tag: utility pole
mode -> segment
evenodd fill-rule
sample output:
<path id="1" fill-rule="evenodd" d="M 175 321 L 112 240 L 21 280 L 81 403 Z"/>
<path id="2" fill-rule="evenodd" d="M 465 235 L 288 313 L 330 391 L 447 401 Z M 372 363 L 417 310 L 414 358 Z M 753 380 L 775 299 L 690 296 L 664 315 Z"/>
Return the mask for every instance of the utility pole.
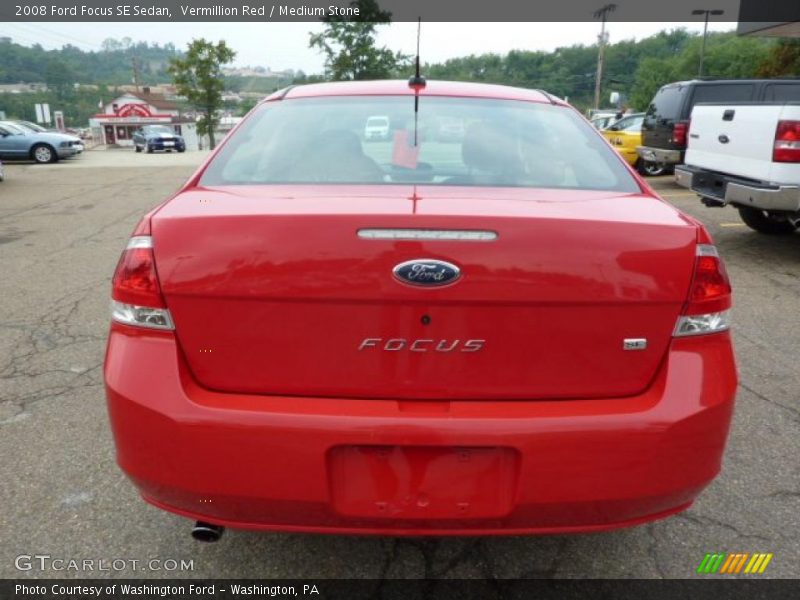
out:
<path id="1" fill-rule="evenodd" d="M 694 9 L 691 14 L 697 16 L 705 14 L 703 36 L 702 41 L 700 58 L 698 72 L 698 77 L 702 77 L 703 73 L 704 59 L 707 35 L 707 31 L 709 19 L 709 15 L 718 16 L 724 14 L 724 10 L 718 9 Z"/>
<path id="2" fill-rule="evenodd" d="M 139 67 L 138 62 L 135 56 L 131 58 L 133 71 L 133 80 L 137 94 L 140 90 L 139 85 L 140 80 L 139 73 Z"/>
<path id="3" fill-rule="evenodd" d="M 605 27 L 608 14 L 615 11 L 616 4 L 607 4 L 595 11 L 593 15 L 595 19 L 601 19 L 601 32 L 599 36 L 599 44 L 597 68 L 594 95 L 594 110 L 599 109 L 603 66 L 604 54 L 604 50 L 607 39 L 607 35 L 605 31 Z"/>

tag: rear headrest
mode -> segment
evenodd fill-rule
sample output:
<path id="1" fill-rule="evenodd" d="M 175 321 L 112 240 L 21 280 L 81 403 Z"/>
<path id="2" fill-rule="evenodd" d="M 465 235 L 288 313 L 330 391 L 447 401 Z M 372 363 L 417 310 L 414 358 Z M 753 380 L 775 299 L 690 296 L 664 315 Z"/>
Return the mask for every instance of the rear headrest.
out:
<path id="1" fill-rule="evenodd" d="M 326 155 L 336 155 L 340 154 L 353 155 L 359 155 L 363 154 L 363 150 L 360 139 L 353 131 L 344 129 L 329 129 L 314 137 L 312 144 L 315 150 L 322 149 Z"/>
<path id="2" fill-rule="evenodd" d="M 500 129 L 484 122 L 470 124 L 465 134 L 462 144 L 462 159 L 465 165 L 471 169 L 487 172 L 502 173 L 516 170 L 521 167 L 520 160 L 517 150 L 517 141 L 512 132 Z"/>

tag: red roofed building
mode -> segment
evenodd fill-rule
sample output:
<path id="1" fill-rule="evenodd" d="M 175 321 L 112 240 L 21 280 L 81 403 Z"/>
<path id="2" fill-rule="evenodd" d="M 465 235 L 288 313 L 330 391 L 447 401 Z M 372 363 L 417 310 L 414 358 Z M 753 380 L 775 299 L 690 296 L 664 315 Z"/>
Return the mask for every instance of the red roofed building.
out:
<path id="1" fill-rule="evenodd" d="M 150 93 L 149 88 L 144 87 L 142 92 L 127 92 L 104 106 L 102 111 L 89 119 L 95 139 L 106 145 L 133 146 L 132 135 L 135 130 L 145 125 L 161 124 L 171 126 L 177 134 L 182 135 L 186 143 L 187 150 L 198 150 L 198 142 L 195 119 L 181 116 L 178 105 L 159 94 Z"/>

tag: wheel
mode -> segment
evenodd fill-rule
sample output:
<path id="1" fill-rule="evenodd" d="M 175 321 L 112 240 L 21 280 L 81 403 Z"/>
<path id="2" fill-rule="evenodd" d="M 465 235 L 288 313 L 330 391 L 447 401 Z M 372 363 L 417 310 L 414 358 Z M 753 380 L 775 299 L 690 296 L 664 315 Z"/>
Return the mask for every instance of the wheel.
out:
<path id="1" fill-rule="evenodd" d="M 140 153 L 142 150 L 141 146 L 135 145 L 135 152 Z"/>
<path id="2" fill-rule="evenodd" d="M 177 150 L 180 154 L 181 153 L 185 152 L 185 148 L 180 148 Z"/>
<path id="3" fill-rule="evenodd" d="M 31 156 L 36 163 L 43 164 L 54 162 L 58 160 L 57 154 L 52 147 L 46 144 L 36 144 L 31 151 Z"/>
<path id="4" fill-rule="evenodd" d="M 153 153 L 154 151 L 154 149 L 150 146 L 148 144 L 147 149 L 147 153 Z"/>
<path id="5" fill-rule="evenodd" d="M 641 174 L 648 176 L 659 176 L 665 174 L 667 170 L 666 166 L 663 164 L 650 161 L 639 160 L 637 164 L 637 168 Z"/>
<path id="6" fill-rule="evenodd" d="M 792 233 L 797 229 L 800 224 L 800 216 L 795 213 L 774 212 L 766 211 L 750 207 L 738 207 L 739 214 L 745 224 L 752 229 L 760 233 L 778 235 L 784 235 Z"/>

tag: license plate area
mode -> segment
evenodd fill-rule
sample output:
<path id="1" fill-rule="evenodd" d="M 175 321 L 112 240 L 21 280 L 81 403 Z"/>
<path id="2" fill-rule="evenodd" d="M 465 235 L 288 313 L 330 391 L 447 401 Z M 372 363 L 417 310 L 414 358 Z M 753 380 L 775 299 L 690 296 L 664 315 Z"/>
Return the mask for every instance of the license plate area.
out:
<path id="1" fill-rule="evenodd" d="M 456 519 L 497 518 L 509 514 L 513 508 L 519 461 L 519 454 L 512 448 L 388 446 L 340 446 L 332 449 L 328 456 L 333 508 L 340 514 L 353 517 L 408 519 Z"/>

